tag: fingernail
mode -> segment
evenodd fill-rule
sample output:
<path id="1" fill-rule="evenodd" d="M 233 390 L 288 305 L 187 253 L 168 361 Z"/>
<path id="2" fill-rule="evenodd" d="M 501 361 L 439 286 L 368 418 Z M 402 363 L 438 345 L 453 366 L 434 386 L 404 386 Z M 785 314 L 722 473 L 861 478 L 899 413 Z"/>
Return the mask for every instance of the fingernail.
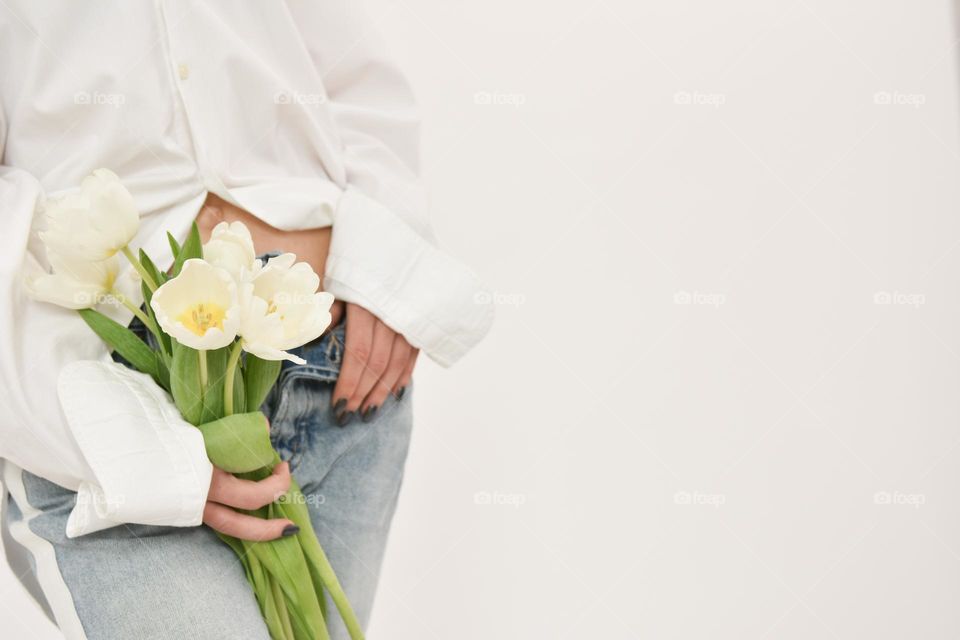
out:
<path id="1" fill-rule="evenodd" d="M 370 422 L 374 417 L 378 409 L 378 406 L 370 406 L 363 412 L 362 421 L 365 423 Z"/>
<path id="2" fill-rule="evenodd" d="M 294 524 L 290 524 L 285 527 L 282 532 L 282 537 L 289 537 L 297 534 L 300 530 L 299 526 Z"/>
<path id="3" fill-rule="evenodd" d="M 406 391 L 407 386 L 403 386 L 398 390 L 396 394 L 396 399 L 400 401 L 403 397 Z"/>
<path id="4" fill-rule="evenodd" d="M 332 407 L 333 414 L 340 414 L 345 407 L 347 400 L 346 398 L 342 398 L 337 400 Z"/>
<path id="5" fill-rule="evenodd" d="M 345 427 L 354 417 L 355 413 L 354 411 L 347 411 L 338 415 L 336 421 L 337 426 L 341 427 Z"/>

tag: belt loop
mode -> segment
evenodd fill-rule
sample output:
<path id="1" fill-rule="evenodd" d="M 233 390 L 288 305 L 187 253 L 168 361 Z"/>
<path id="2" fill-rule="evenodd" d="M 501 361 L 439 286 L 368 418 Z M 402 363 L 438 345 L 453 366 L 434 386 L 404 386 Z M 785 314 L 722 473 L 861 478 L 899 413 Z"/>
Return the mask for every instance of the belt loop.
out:
<path id="1" fill-rule="evenodd" d="M 336 332 L 336 327 L 330 331 L 330 339 L 327 348 L 326 356 L 328 361 L 332 363 L 339 363 L 342 357 L 343 347 Z"/>

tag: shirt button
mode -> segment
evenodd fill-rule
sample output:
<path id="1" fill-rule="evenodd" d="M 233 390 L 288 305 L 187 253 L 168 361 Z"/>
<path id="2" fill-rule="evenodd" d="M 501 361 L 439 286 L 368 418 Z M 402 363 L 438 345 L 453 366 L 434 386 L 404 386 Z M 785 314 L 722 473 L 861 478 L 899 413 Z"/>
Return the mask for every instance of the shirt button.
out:
<path id="1" fill-rule="evenodd" d="M 183 63 L 178 66 L 178 72 L 180 80 L 187 80 L 189 77 L 190 70 L 188 65 Z"/>

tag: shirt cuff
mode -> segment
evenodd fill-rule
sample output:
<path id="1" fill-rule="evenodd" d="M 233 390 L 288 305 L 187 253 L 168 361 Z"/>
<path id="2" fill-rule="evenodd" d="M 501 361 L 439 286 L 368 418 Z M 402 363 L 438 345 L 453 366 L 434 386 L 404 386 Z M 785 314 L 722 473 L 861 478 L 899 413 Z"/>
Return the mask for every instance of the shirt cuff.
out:
<path id="1" fill-rule="evenodd" d="M 441 365 L 450 366 L 482 339 L 491 326 L 493 318 L 492 297 L 472 271 L 430 243 L 390 210 L 353 187 L 348 187 L 341 196 L 334 214 L 333 234 L 325 271 L 324 288 L 338 299 L 357 304 L 364 307 Z"/>
<path id="2" fill-rule="evenodd" d="M 198 526 L 201 522 L 213 468 L 206 455 L 202 433 L 183 419 L 170 398 L 148 375 L 134 371 L 114 362 L 80 361 L 64 366 L 58 381 L 58 394 L 69 427 L 94 476 L 80 483 L 76 503 L 68 519 L 66 535 L 71 538 L 125 523 L 167 526 Z"/>

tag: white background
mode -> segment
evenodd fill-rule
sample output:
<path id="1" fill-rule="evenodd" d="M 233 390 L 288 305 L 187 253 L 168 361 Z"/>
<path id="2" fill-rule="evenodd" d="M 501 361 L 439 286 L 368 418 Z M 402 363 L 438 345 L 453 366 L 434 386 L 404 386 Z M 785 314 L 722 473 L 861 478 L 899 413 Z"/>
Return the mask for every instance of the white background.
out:
<path id="1" fill-rule="evenodd" d="M 449 372 L 424 362 L 417 377 L 415 438 L 371 630 L 372 639 L 775 638 L 960 638 L 960 428 L 960 219 L 956 15 L 948 0 L 527 1 L 375 0 L 369 8 L 416 87 L 425 112 L 424 159 L 438 235 L 449 251 L 471 264 L 497 293 L 498 321 L 487 341 Z M 0 579 L 4 637 L 47 639 L 58 637 L 5 573 Z"/>

